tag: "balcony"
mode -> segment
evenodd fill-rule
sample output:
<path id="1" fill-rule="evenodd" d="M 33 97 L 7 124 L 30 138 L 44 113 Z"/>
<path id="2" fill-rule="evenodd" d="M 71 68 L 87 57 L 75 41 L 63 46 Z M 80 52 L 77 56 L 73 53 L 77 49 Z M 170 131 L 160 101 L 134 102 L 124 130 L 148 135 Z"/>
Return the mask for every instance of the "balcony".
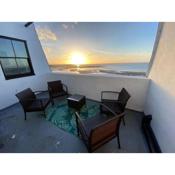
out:
<path id="1" fill-rule="evenodd" d="M 34 73 L 30 76 L 7 80 L 5 78 L 2 70 L 0 68 L 0 96 L 1 100 L 0 105 L 0 143 L 1 145 L 0 152 L 60 152 L 76 152 L 88 152 L 82 141 L 82 139 L 58 127 L 43 117 L 42 113 L 28 113 L 26 122 L 24 119 L 24 114 L 21 105 L 19 104 L 15 94 L 29 87 L 34 91 L 47 91 L 47 81 L 60 80 L 69 87 L 69 94 L 82 94 L 88 99 L 99 102 L 101 91 L 120 91 L 123 87 L 130 93 L 131 97 L 126 106 L 126 125 L 121 124 L 120 132 L 121 146 L 119 150 L 117 146 L 117 141 L 115 138 L 95 151 L 96 152 L 135 153 L 149 153 L 149 148 L 141 127 L 142 121 L 144 115 L 152 115 L 153 119 L 151 125 L 161 149 L 164 152 L 175 152 L 174 133 L 174 94 L 174 51 L 175 39 L 174 35 L 175 23 L 165 23 L 161 24 L 161 29 L 155 44 L 149 73 L 147 77 L 117 75 L 101 74 L 85 74 L 65 73 L 61 72 L 55 73 L 51 72 L 40 44 L 35 32 L 33 24 L 26 28 L 23 23 L 2 23 L 0 29 L 0 34 L 6 36 L 13 38 L 21 38 L 27 41 L 33 66 Z M 66 97 L 57 99 L 58 104 L 66 100 Z M 37 95 L 47 97 L 49 93 L 45 92 Z M 15 29 L 16 33 L 13 32 Z"/>
<path id="2" fill-rule="evenodd" d="M 121 149 L 118 149 L 117 145 L 117 141 L 118 140 L 114 139 L 100 148 L 96 150 L 96 152 L 137 153 L 145 153 L 149 152 L 148 146 L 146 142 L 145 137 L 142 132 L 141 126 L 141 122 L 143 117 L 143 109 L 144 101 L 148 86 L 149 82 L 148 78 L 136 78 L 134 77 L 130 78 L 121 76 L 118 77 L 114 76 L 114 77 L 94 75 L 84 75 L 57 73 L 51 73 L 44 75 L 44 78 L 37 83 L 41 86 L 37 89 L 43 90 L 47 90 L 47 81 L 51 81 L 60 79 L 67 85 L 70 93 L 73 94 L 82 94 L 86 96 L 86 98 L 91 99 L 98 101 L 100 100 L 100 95 L 102 90 L 117 90 L 119 91 L 121 87 L 126 87 L 133 97 L 128 104 L 125 119 L 126 125 L 121 124 L 120 136 L 121 140 Z M 27 113 L 27 121 L 24 120 L 24 113 L 21 106 L 18 102 L 17 104 L 11 106 L 4 109 L 0 112 L 1 123 L 0 127 L 1 133 L 1 141 L 4 145 L 4 147 L 0 149 L 1 152 L 70 152 L 68 153 L 75 152 L 75 153 L 82 152 L 87 152 L 87 150 L 81 139 L 76 136 L 65 131 L 56 126 L 51 122 L 47 121 L 42 115 L 42 113 Z M 67 97 L 57 99 L 57 104 L 61 103 Z M 48 96 L 48 92 L 38 95 L 40 96 Z"/>

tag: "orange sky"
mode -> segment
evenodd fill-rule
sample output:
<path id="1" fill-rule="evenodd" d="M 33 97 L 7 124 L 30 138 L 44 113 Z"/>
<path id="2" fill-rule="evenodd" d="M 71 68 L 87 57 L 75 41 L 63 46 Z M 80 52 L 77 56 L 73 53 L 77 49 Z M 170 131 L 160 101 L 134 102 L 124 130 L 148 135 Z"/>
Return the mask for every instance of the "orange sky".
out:
<path id="1" fill-rule="evenodd" d="M 119 63 L 136 63 L 141 62 L 139 63 L 149 62 L 151 55 L 147 53 L 143 54 L 132 54 L 118 55 L 113 54 L 95 53 L 90 53 L 90 54 L 85 52 L 80 51 L 80 53 L 82 53 L 86 59 L 86 64 L 102 64 Z M 59 56 L 54 54 L 54 52 L 51 52 L 53 51 L 46 48 L 44 48 L 44 52 L 45 52 L 47 58 L 49 58 L 48 61 L 48 63 L 52 65 L 55 64 L 71 64 L 71 50 L 69 53 L 60 55 Z"/>
<path id="2" fill-rule="evenodd" d="M 55 23 L 35 23 L 37 33 L 40 40 L 49 64 L 71 64 L 71 53 L 76 52 L 81 53 L 86 59 L 86 64 L 93 64 L 128 63 L 142 63 L 149 62 L 151 57 L 154 42 L 157 30 L 157 23 L 120 23 L 116 22 L 110 23 L 82 23 L 62 23 L 57 22 Z"/>

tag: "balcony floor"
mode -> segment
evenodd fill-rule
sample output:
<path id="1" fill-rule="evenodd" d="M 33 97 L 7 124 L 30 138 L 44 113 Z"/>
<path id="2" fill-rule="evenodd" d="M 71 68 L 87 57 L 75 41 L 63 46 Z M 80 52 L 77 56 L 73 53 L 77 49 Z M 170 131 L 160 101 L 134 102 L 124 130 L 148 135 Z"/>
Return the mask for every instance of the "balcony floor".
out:
<path id="1" fill-rule="evenodd" d="M 86 154 L 87 150 L 83 143 L 79 138 L 60 129 L 54 125 L 50 122 L 45 120 L 41 114 L 42 113 L 27 113 L 27 121 L 24 120 L 24 116 L 23 111 L 19 103 L 15 105 L 4 110 L 0 111 L 0 143 L 3 143 L 4 145 L 0 150 L 0 152 L 9 153 L 79 153 L 81 152 Z M 121 145 L 121 149 L 118 149 L 117 144 L 117 138 L 114 139 L 97 150 L 95 152 L 102 153 L 148 153 L 148 148 L 144 136 L 141 129 L 141 122 L 143 115 L 142 113 L 133 111 L 127 109 L 125 118 L 126 126 L 123 126 L 123 123 L 121 123 L 120 135 Z"/>

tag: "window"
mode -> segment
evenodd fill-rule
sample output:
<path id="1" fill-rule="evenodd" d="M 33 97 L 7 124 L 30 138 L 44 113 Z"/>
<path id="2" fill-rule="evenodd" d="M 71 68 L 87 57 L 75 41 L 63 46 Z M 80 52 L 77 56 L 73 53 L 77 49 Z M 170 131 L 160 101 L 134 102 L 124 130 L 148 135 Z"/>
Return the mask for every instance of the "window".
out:
<path id="1" fill-rule="evenodd" d="M 52 70 L 56 72 L 73 72 L 83 74 L 106 74 L 136 76 L 146 76 L 150 65 L 150 61 L 155 41 L 157 34 L 157 30 L 161 30 L 160 29 L 157 22 L 80 22 L 76 23 L 72 22 L 55 22 L 45 23 L 35 23 L 35 27 L 42 46 L 47 58 L 49 64 Z"/>
<path id="2" fill-rule="evenodd" d="M 10 79 L 22 77 L 27 76 L 34 75 L 34 73 L 30 59 L 30 58 L 27 46 L 26 41 L 18 39 L 11 38 L 2 36 L 0 36 L 0 61 L 3 72 L 6 79 Z"/>

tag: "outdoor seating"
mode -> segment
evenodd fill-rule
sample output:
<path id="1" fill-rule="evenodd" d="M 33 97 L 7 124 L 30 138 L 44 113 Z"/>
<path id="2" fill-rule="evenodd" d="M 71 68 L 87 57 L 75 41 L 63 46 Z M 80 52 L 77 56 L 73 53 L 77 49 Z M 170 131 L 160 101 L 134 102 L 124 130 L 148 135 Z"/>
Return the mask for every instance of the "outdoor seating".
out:
<path id="1" fill-rule="evenodd" d="M 55 98 L 63 96 L 68 95 L 68 89 L 66 85 L 61 82 L 61 80 L 56 80 L 58 81 L 52 81 L 48 82 L 48 90 L 52 104 L 53 106 L 54 104 L 54 100 Z"/>
<path id="2" fill-rule="evenodd" d="M 37 98 L 35 93 L 44 92 L 42 91 L 38 91 L 34 92 L 29 88 L 28 88 L 24 90 L 16 94 L 16 95 L 19 100 L 19 101 L 23 108 L 25 115 L 25 121 L 26 119 L 26 113 L 28 112 L 43 111 L 45 115 L 45 110 L 48 105 L 49 105 L 50 99 L 48 98 Z"/>
<path id="3" fill-rule="evenodd" d="M 119 132 L 121 120 L 124 116 L 124 113 L 122 113 L 119 115 L 118 115 L 109 108 L 103 104 L 99 104 L 102 106 L 112 114 L 110 117 L 105 114 L 101 113 L 100 113 L 95 116 L 85 120 L 82 120 L 80 115 L 77 111 L 75 114 L 76 118 L 77 130 L 79 137 L 80 135 L 82 139 L 87 147 L 88 151 L 91 152 L 95 151 L 98 148 L 104 144 L 108 142 L 114 138 L 117 137 L 118 143 L 118 148 L 120 148 L 120 143 Z"/>
<path id="4" fill-rule="evenodd" d="M 126 105 L 128 101 L 131 96 L 130 95 L 125 88 L 121 88 L 123 89 L 119 92 L 113 91 L 102 91 L 101 94 L 101 102 L 110 108 L 116 113 L 119 114 L 124 112 L 126 107 Z M 119 98 L 114 99 L 116 98 L 110 99 L 112 98 L 104 98 L 105 93 L 106 94 L 112 94 L 116 95 L 117 93 L 118 97 Z M 110 114 L 106 109 L 102 107 L 101 109 L 102 111 Z M 123 116 L 123 119 L 122 119 L 125 126 L 125 121 Z"/>

